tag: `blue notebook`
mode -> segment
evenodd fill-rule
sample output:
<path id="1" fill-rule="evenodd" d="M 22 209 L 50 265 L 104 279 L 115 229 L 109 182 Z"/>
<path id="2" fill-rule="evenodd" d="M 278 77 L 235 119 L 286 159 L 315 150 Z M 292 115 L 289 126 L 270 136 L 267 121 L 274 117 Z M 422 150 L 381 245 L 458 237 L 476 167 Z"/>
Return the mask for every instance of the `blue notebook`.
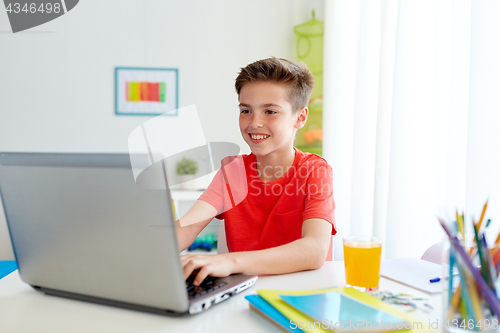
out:
<path id="1" fill-rule="evenodd" d="M 327 322 L 324 327 L 334 332 L 347 332 L 364 331 L 381 332 L 399 330 L 404 329 L 405 324 L 409 324 L 402 319 L 388 313 L 365 304 L 338 292 L 328 292 L 319 294 L 291 296 L 293 295 L 280 295 L 282 300 L 292 307 L 318 322 Z"/>
<path id="2" fill-rule="evenodd" d="M 258 295 L 249 295 L 245 297 L 250 303 L 254 310 L 281 328 L 287 331 L 296 333 L 297 332 L 304 332 L 298 328 L 291 328 L 294 326 L 290 324 L 290 320 L 282 314 L 264 299 Z"/>
<path id="3" fill-rule="evenodd" d="M 17 269 L 16 261 L 10 260 L 8 261 L 0 261 L 0 279 L 8 275 Z"/>

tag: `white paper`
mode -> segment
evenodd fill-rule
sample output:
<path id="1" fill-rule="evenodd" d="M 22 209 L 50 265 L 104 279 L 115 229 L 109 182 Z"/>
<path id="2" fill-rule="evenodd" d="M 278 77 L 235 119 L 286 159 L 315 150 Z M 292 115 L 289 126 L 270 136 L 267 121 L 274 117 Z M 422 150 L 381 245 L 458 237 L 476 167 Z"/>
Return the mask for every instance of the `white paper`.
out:
<path id="1" fill-rule="evenodd" d="M 397 259 L 382 261 L 381 264 L 380 274 L 384 277 L 409 286 L 422 291 L 433 294 L 442 292 L 442 281 L 431 283 L 430 280 L 443 275 L 442 266 L 432 262 L 414 258 L 400 258 L 402 259 Z M 444 281 L 448 281 L 445 278 Z"/>

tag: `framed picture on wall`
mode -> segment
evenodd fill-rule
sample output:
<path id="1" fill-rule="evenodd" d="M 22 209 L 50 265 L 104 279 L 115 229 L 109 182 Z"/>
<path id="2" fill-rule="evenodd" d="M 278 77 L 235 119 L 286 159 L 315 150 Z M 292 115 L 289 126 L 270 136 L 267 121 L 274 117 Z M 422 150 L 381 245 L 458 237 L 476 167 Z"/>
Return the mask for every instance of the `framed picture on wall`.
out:
<path id="1" fill-rule="evenodd" d="M 178 69 L 164 68 L 137 68 L 115 67 L 115 114 L 120 115 L 159 115 L 163 114 L 176 116 L 178 107 Z"/>

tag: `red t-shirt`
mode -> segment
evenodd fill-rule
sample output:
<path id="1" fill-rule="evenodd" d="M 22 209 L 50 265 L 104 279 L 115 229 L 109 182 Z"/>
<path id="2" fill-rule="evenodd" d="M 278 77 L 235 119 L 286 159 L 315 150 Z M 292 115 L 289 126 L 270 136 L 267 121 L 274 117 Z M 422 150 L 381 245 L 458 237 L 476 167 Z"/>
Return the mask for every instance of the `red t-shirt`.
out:
<path id="1" fill-rule="evenodd" d="M 222 162 L 222 167 L 217 173 L 209 187 L 199 198 L 215 207 L 219 213 L 216 218 L 225 220 L 225 228 L 227 245 L 230 252 L 248 251 L 259 250 L 287 244 L 302 237 L 302 225 L 304 220 L 312 218 L 321 218 L 332 224 L 332 235 L 337 234 L 334 217 L 333 180 L 332 168 L 324 159 L 314 154 L 302 152 L 294 147 L 295 157 L 292 167 L 282 176 L 274 181 L 265 183 L 260 180 L 256 165 L 256 158 L 254 154 L 225 158 Z"/>

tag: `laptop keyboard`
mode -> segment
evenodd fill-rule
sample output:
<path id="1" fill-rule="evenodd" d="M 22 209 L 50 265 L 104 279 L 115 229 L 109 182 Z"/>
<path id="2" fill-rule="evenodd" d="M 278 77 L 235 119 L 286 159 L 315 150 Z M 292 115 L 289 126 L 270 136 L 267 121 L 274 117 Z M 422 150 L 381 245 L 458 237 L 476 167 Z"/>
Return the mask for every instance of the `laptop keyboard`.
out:
<path id="1" fill-rule="evenodd" d="M 196 276 L 192 274 L 186 281 L 186 287 L 188 294 L 188 299 L 195 299 L 220 288 L 228 284 L 224 282 L 216 281 L 220 278 L 215 277 L 207 276 L 203 282 L 198 286 L 193 285 L 193 282 Z"/>

